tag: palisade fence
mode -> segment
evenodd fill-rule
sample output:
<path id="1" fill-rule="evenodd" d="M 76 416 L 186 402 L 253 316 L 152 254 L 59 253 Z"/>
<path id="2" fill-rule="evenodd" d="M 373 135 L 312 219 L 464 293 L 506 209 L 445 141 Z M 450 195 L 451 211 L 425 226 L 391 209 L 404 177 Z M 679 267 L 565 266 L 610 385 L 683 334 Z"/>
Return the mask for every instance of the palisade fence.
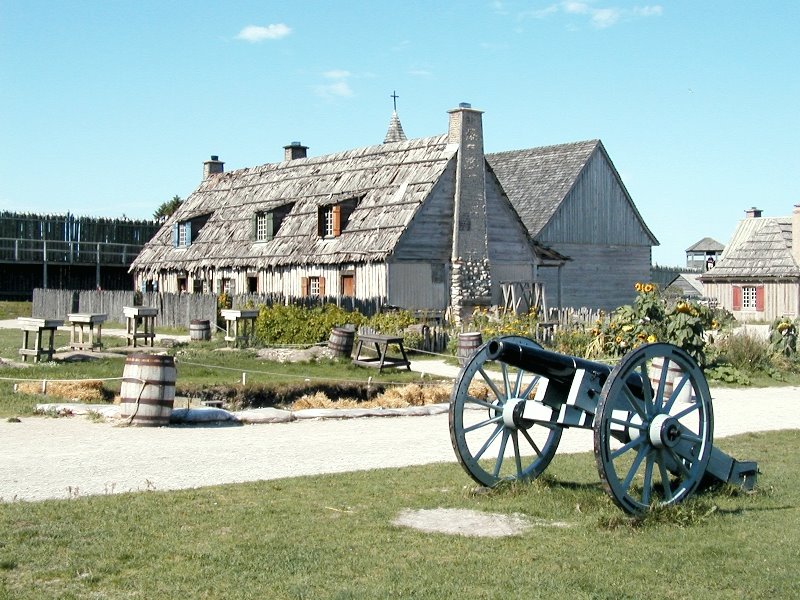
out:
<path id="1" fill-rule="evenodd" d="M 109 323 L 124 323 L 123 307 L 137 305 L 158 308 L 159 313 L 155 323 L 160 326 L 188 328 L 193 319 L 207 320 L 216 324 L 217 304 L 217 297 L 213 295 L 185 294 L 174 294 L 151 292 L 139 294 L 132 291 L 60 290 L 44 289 L 36 288 L 33 293 L 32 317 L 67 319 L 68 313 L 84 313 L 107 314 Z"/>

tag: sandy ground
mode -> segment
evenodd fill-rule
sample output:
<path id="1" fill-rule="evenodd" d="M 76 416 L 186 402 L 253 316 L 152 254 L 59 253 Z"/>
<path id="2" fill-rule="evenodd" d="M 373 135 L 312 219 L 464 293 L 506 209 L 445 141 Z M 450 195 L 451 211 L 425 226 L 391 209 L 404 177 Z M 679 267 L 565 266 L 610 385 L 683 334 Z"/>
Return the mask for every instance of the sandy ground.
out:
<path id="1" fill-rule="evenodd" d="M 53 418 L 29 417 L 18 423 L 0 421 L 0 500 L 5 501 L 63 498 L 141 490 L 182 489 L 236 482 L 456 461 L 450 441 L 447 414 L 430 416 L 369 418 L 342 420 L 305 420 L 288 423 L 229 426 L 176 426 L 160 428 L 122 427 L 81 417 Z M 800 387 L 759 389 L 717 390 L 714 395 L 714 436 L 718 438 L 745 432 L 800 428 Z M 565 430 L 558 453 L 587 451 L 592 449 L 592 432 L 587 430 Z"/>
<path id="2" fill-rule="evenodd" d="M 182 489 L 238 482 L 457 461 L 450 442 L 447 414 L 427 416 L 313 420 L 298 420 L 291 423 L 217 426 L 175 426 L 160 428 L 125 427 L 81 417 L 29 417 L 17 422 L 0 421 L 0 501 L 30 501 L 142 490 Z M 712 389 L 715 439 L 755 430 L 800 429 L 800 387 L 750 389 Z M 587 430 L 564 430 L 558 453 L 591 451 L 593 433 Z M 434 360 L 411 363 L 414 370 L 454 379 L 459 368 Z M 0 321 L 0 327 L 16 327 L 16 321 Z M 464 474 L 465 486 L 472 481 Z"/>

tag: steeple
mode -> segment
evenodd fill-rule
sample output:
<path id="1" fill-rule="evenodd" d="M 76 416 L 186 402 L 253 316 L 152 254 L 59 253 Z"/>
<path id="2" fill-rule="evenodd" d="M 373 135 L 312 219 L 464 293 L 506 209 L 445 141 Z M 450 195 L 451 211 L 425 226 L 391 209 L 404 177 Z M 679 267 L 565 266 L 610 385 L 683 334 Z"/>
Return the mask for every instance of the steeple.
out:
<path id="1" fill-rule="evenodd" d="M 404 132 L 396 111 L 393 111 L 387 133 L 384 140 L 384 143 L 398 142 L 408 140 Z"/>
<path id="2" fill-rule="evenodd" d="M 387 133 L 384 140 L 384 143 L 398 142 L 407 140 L 407 138 L 397 115 L 396 106 L 396 101 L 399 96 L 394 91 L 391 96 L 393 99 L 393 111 Z"/>

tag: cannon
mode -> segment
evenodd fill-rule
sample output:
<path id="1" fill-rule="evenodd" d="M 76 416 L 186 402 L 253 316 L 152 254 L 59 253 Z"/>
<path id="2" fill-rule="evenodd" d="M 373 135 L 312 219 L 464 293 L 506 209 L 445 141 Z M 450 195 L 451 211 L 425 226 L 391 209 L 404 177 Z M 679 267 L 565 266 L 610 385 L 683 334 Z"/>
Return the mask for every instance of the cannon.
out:
<path id="1" fill-rule="evenodd" d="M 679 347 L 664 343 L 645 344 L 629 352 L 615 366 L 549 351 L 528 338 L 506 335 L 483 344 L 462 368 L 452 390 L 449 408 L 450 439 L 460 464 L 475 482 L 490 488 L 505 480 L 531 481 L 540 475 L 553 459 L 565 428 L 592 429 L 595 461 L 603 487 L 616 505 L 631 515 L 640 515 L 654 506 L 675 504 L 691 496 L 704 480 L 727 482 L 751 490 L 755 484 L 758 470 L 755 461 L 738 461 L 713 446 L 713 409 L 708 384 L 697 362 Z"/>

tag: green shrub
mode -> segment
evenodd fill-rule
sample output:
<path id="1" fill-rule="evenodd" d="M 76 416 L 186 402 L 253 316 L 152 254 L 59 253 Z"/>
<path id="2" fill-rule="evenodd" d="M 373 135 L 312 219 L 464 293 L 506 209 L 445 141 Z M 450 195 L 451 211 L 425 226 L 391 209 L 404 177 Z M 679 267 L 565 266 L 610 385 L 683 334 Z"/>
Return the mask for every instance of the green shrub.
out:
<path id="1" fill-rule="evenodd" d="M 307 345 L 319 343 L 328 339 L 333 328 L 347 324 L 358 326 L 364 323 L 365 317 L 357 312 L 348 312 L 332 304 L 327 304 L 320 307 L 307 308 L 296 305 L 281 305 L 277 304 L 269 307 L 265 306 L 260 307 L 255 327 L 255 336 L 261 344 Z"/>
<path id="2" fill-rule="evenodd" d="M 729 335 L 716 343 L 716 349 L 718 353 L 717 364 L 728 364 L 740 371 L 751 374 L 761 371 L 766 371 L 771 365 L 771 354 L 768 343 L 763 339 L 747 334 Z"/>
<path id="3" fill-rule="evenodd" d="M 393 310 L 384 312 L 378 313 L 366 320 L 366 325 L 381 334 L 388 335 L 403 335 L 406 329 L 411 325 L 415 324 L 416 320 L 412 313 L 406 310 Z"/>

